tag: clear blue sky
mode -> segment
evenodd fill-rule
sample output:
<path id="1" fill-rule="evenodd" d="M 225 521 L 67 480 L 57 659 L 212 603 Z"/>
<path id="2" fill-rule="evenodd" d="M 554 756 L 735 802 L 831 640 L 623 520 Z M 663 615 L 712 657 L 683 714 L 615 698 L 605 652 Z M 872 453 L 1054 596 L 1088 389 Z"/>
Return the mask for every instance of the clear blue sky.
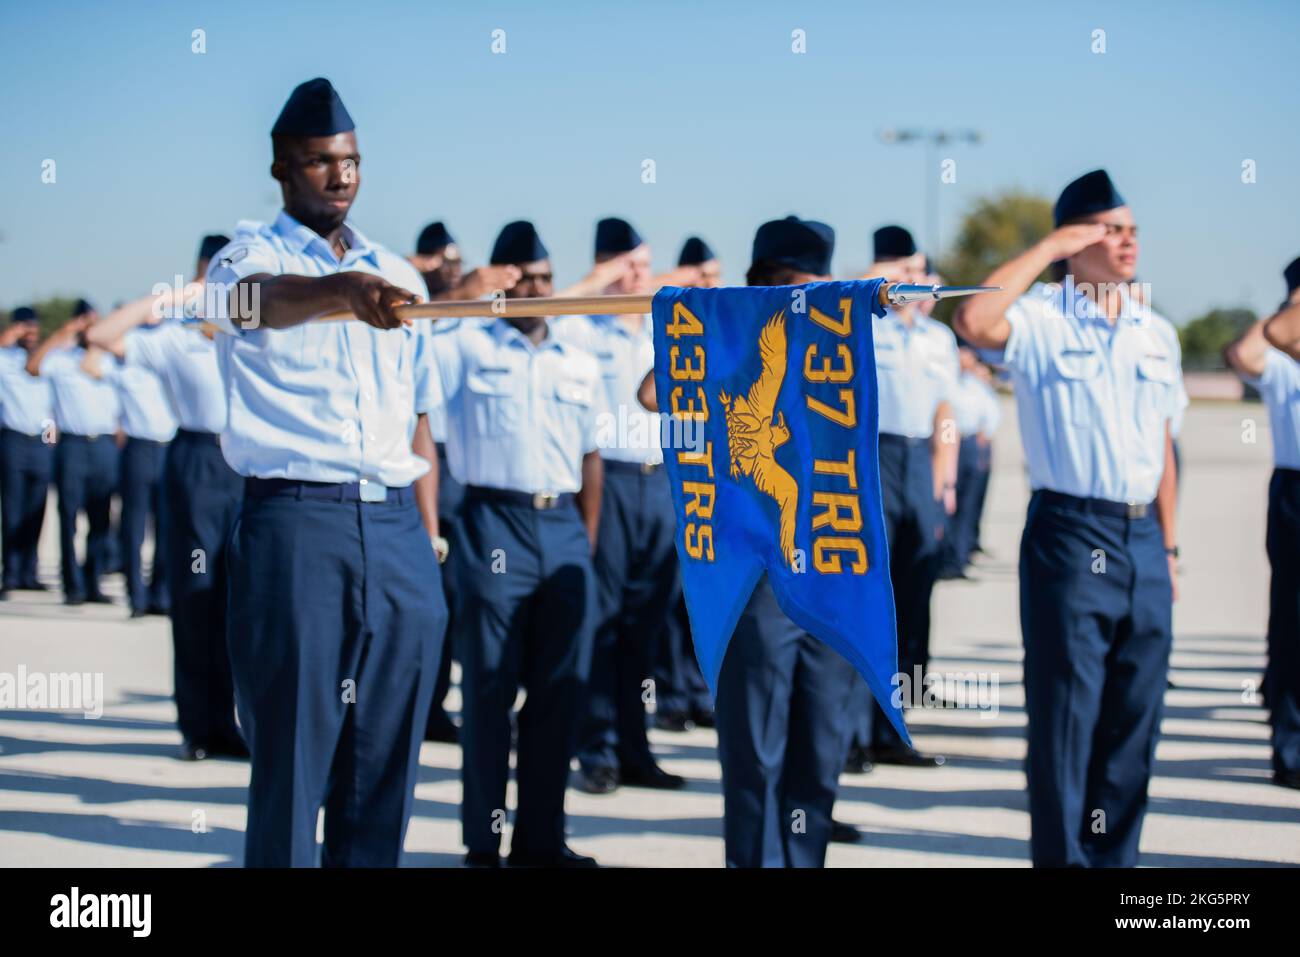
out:
<path id="1" fill-rule="evenodd" d="M 654 246 L 657 268 L 671 266 L 684 236 L 699 231 L 720 252 L 729 282 L 741 282 L 756 224 L 791 212 L 828 221 L 837 228 L 836 275 L 848 275 L 868 262 L 871 230 L 894 220 L 925 234 L 923 149 L 881 144 L 878 133 L 890 125 L 979 128 L 983 145 L 953 147 L 958 182 L 938 187 L 945 240 L 973 198 L 1015 186 L 1053 197 L 1067 180 L 1098 165 L 1110 169 L 1144 230 L 1141 272 L 1167 314 L 1180 322 L 1213 305 L 1245 304 L 1268 311 L 1283 297 L 1280 269 L 1300 251 L 1299 5 L 1290 0 L 1250 2 L 984 3 L 646 2 L 642 3 L 226 2 L 44 2 L 0 6 L 0 77 L 4 146 L 0 153 L 0 307 L 57 293 L 86 295 L 104 306 L 189 269 L 200 234 L 275 215 L 279 192 L 269 176 L 269 128 L 293 85 L 316 74 L 331 77 L 358 124 L 364 184 L 352 218 L 372 238 L 407 253 L 424 222 L 445 218 L 472 264 L 483 261 L 498 228 L 511 218 L 532 218 L 549 246 L 561 283 L 586 270 L 595 219 L 616 213 L 631 219 Z M 791 53 L 793 29 L 806 30 L 807 54 Z M 491 53 L 491 31 L 506 30 L 506 54 Z M 1107 53 L 1091 53 L 1092 30 L 1105 29 Z M 1257 183 L 1240 182 L 1245 158 L 1257 162 Z M 206 54 L 190 52 L 194 29 L 206 30 Z M 655 160 L 657 183 L 641 183 L 641 162 Z M 44 159 L 57 162 L 57 183 L 40 181 Z"/>

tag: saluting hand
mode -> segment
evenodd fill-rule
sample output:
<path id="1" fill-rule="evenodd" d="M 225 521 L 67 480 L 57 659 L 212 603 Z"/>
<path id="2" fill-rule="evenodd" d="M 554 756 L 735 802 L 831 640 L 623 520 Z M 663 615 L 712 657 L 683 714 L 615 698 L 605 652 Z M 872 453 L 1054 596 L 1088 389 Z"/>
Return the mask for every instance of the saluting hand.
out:
<path id="1" fill-rule="evenodd" d="M 387 330 L 396 328 L 411 321 L 400 318 L 395 311 L 396 307 L 421 301 L 420 297 L 403 288 L 390 284 L 379 276 L 360 272 L 351 271 L 336 274 L 345 307 L 365 323 L 376 328 Z"/>
<path id="2" fill-rule="evenodd" d="M 499 290 L 508 291 L 518 283 L 522 274 L 520 269 L 514 265 L 490 265 L 476 268 L 463 279 L 460 285 L 460 290 L 466 298 L 477 299 Z"/>
<path id="3" fill-rule="evenodd" d="M 1106 228 L 1104 224 L 1096 223 L 1086 223 L 1061 226 L 1048 235 L 1045 241 L 1051 249 L 1054 261 L 1066 259 L 1101 241 L 1106 236 Z"/>

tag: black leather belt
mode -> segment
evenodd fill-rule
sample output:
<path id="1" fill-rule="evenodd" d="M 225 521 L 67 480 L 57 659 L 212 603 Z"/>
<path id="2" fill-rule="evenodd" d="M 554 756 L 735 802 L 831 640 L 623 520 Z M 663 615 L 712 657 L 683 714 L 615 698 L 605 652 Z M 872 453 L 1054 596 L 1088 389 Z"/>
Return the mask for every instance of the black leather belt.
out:
<path id="1" fill-rule="evenodd" d="M 1050 490 L 1040 490 L 1034 493 L 1042 501 L 1051 505 L 1061 506 L 1084 512 L 1129 520 L 1138 520 L 1146 518 L 1153 513 L 1151 503 L 1117 502 L 1101 499 L 1075 496 Z"/>
<path id="2" fill-rule="evenodd" d="M 216 433 L 179 428 L 176 433 L 175 440 L 219 445 L 220 441 L 220 436 Z"/>
<path id="3" fill-rule="evenodd" d="M 395 504 L 404 505 L 414 501 L 413 486 L 387 487 L 382 490 L 383 498 L 378 498 L 363 487 L 369 484 L 364 482 L 342 483 L 331 483 L 284 479 L 267 479 L 250 477 L 245 479 L 245 496 L 252 499 L 260 499 L 277 496 L 338 502 L 361 502 L 367 504 Z"/>
<path id="4" fill-rule="evenodd" d="M 573 493 L 527 492 L 469 485 L 465 491 L 467 498 L 496 502 L 539 510 L 548 510 L 571 504 L 575 497 Z"/>
<path id="5" fill-rule="evenodd" d="M 627 474 L 652 475 L 663 469 L 662 461 L 658 463 L 644 462 L 635 462 L 607 459 L 602 459 L 605 470 L 609 472 Z"/>

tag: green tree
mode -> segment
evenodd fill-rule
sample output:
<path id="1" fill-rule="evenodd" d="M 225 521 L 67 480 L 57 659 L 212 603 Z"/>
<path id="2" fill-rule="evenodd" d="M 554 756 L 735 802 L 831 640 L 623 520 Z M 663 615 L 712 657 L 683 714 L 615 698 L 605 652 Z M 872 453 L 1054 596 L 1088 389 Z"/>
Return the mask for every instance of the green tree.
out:
<path id="1" fill-rule="evenodd" d="M 1224 369 L 1222 352 L 1225 347 L 1239 336 L 1257 320 L 1256 314 L 1251 310 L 1244 308 L 1215 309 L 1186 323 L 1178 329 L 1183 356 L 1184 367 L 1188 369 Z"/>
<path id="2" fill-rule="evenodd" d="M 1043 197 L 1017 190 L 1011 190 L 997 195 L 976 200 L 964 217 L 950 252 L 942 257 L 938 264 L 939 273 L 949 285 L 976 285 L 1001 264 L 1021 253 L 1048 234 L 1053 228 L 1052 203 Z M 934 312 L 936 318 L 949 323 L 957 301 L 949 300 L 939 304 Z"/>

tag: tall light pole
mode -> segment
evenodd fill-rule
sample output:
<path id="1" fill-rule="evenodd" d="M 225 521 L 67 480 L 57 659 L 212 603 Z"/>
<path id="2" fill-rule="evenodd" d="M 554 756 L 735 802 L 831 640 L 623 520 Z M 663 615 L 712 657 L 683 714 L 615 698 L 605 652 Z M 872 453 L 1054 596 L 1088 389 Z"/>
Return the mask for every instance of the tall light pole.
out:
<path id="1" fill-rule="evenodd" d="M 938 148 L 951 143 L 965 143 L 978 146 L 983 137 L 979 131 L 971 129 L 956 130 L 944 129 L 887 128 L 880 133 L 880 140 L 887 145 L 896 145 L 920 142 L 925 145 L 924 175 L 926 232 L 925 243 L 931 256 L 938 257 L 941 243 L 937 187 L 939 179 L 939 171 L 936 166 Z"/>

